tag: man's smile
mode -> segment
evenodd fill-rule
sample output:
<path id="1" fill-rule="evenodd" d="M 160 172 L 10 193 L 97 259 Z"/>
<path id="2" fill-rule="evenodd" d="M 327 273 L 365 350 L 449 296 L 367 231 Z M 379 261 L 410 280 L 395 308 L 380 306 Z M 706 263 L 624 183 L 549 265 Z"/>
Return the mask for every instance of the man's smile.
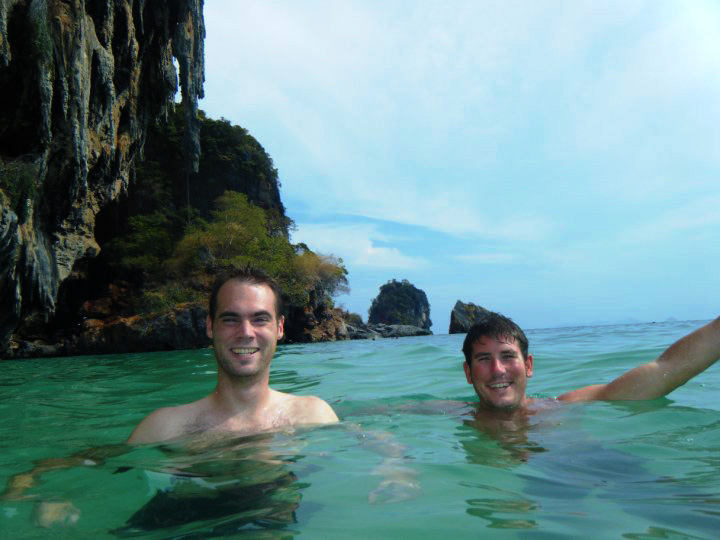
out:
<path id="1" fill-rule="evenodd" d="M 234 347 L 236 348 L 231 348 L 230 351 L 234 354 L 243 355 L 252 354 L 259 351 L 259 348 L 255 347 Z"/>

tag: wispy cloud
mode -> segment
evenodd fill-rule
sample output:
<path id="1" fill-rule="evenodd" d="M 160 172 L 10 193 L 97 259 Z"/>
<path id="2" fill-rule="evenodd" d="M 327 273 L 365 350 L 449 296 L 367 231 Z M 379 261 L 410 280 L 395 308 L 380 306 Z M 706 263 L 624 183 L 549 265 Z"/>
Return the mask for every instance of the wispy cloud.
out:
<path id="1" fill-rule="evenodd" d="M 521 259 L 518 254 L 510 253 L 493 253 L 489 252 L 487 253 L 479 253 L 455 255 L 453 258 L 456 260 L 469 263 L 476 263 L 492 265 L 499 264 L 506 264 L 513 263 Z"/>
<path id="2" fill-rule="evenodd" d="M 315 251 L 339 255 L 351 267 L 395 269 L 401 270 L 422 268 L 428 263 L 425 259 L 409 256 L 402 253 L 400 249 L 383 245 L 393 241 L 393 238 L 379 232 L 375 226 L 362 224 L 341 225 L 337 224 L 298 224 L 298 229 L 293 234 L 293 242 L 303 242 L 310 246 Z"/>
<path id="3" fill-rule="evenodd" d="M 460 237 L 535 242 L 547 240 L 559 227 L 554 218 L 532 210 L 524 212 L 514 206 L 513 200 L 483 208 L 482 195 L 475 190 L 469 193 L 462 189 L 440 182 L 436 185 L 423 185 L 400 179 L 378 185 L 368 182 L 345 180 L 323 190 L 317 185 L 306 190 L 313 193 L 313 207 L 318 214 L 344 214 L 420 227 Z"/>
<path id="4" fill-rule="evenodd" d="M 265 146 L 279 168 L 284 202 L 290 215 L 302 223 L 294 239 L 345 258 L 354 281 L 372 281 L 380 269 L 419 269 L 438 290 L 448 287 L 446 261 L 485 265 L 483 298 L 507 293 L 516 281 L 525 288 L 524 304 L 538 290 L 560 307 L 563 299 L 579 294 L 592 306 L 603 305 L 603 290 L 613 289 L 617 297 L 632 298 L 680 269 L 672 254 L 708 253 L 712 235 L 720 235 L 717 216 L 720 133 L 720 5 L 714 0 L 629 0 L 550 2 L 457 0 L 450 4 L 433 1 L 392 2 L 311 0 L 307 2 L 248 0 L 242 2 L 214 0 L 204 5 L 208 27 L 206 100 L 201 104 L 211 116 L 223 116 L 245 127 Z M 682 271 L 686 282 L 705 283 L 708 271 L 696 266 Z M 479 285 L 457 279 L 446 296 L 457 297 Z M 416 238 L 385 233 L 404 230 Z M 359 223 L 348 225 L 347 216 L 357 216 Z M 716 248 L 708 268 L 720 258 Z M 418 237 L 428 241 L 420 250 Z M 532 260 L 532 268 L 517 263 Z"/>
<path id="5" fill-rule="evenodd" d="M 685 233 L 704 234 L 710 230 L 720 233 L 720 196 L 712 196 L 693 200 L 676 208 L 672 208 L 663 212 L 658 216 L 628 230 L 619 240 L 624 243 L 636 244 L 659 243 L 675 243 L 677 235 L 685 235 Z"/>

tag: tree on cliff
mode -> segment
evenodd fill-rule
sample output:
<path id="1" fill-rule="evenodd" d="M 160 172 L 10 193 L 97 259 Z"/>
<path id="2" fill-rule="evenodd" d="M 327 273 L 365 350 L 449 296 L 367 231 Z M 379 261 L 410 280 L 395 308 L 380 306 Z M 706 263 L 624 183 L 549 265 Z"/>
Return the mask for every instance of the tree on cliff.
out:
<path id="1" fill-rule="evenodd" d="M 373 324 L 400 324 L 416 326 L 428 330 L 432 323 L 430 319 L 430 307 L 425 292 L 417 288 L 404 278 L 401 282 L 393 279 L 380 287 L 380 291 L 378 295 L 372 302 L 369 312 L 368 323 Z"/>
<path id="2" fill-rule="evenodd" d="M 133 216 L 160 213 L 168 222 L 161 228 L 176 241 L 184 234 L 186 228 L 196 216 L 210 219 L 217 198 L 227 190 L 245 193 L 249 202 L 265 210 L 270 234 L 287 236 L 294 223 L 285 214 L 285 209 L 280 197 L 278 173 L 271 158 L 258 141 L 243 128 L 223 119 L 215 120 L 207 117 L 203 111 L 199 111 L 201 155 L 198 171 L 187 178 L 182 152 L 182 144 L 185 128 L 183 106 L 177 106 L 164 120 L 149 127 L 144 150 L 144 159 L 136 164 L 134 177 L 125 196 L 99 214 L 96 233 L 100 242 L 128 234 Z"/>
<path id="3" fill-rule="evenodd" d="M 184 128 L 182 111 L 179 106 L 164 122 L 151 126 L 146 143 L 145 160 L 138 163 L 134 182 L 120 202 L 99 215 L 98 237 L 103 248 L 102 257 L 128 279 L 142 282 L 143 310 L 163 309 L 175 302 L 197 298 L 199 292 L 182 284 L 183 278 L 194 275 L 195 283 L 207 281 L 207 274 L 220 267 L 251 265 L 262 269 L 279 281 L 284 291 L 287 307 L 333 307 L 333 296 L 348 290 L 347 271 L 341 258 L 315 253 L 304 244 L 292 245 L 289 241 L 289 230 L 295 225 L 286 215 L 280 196 L 278 173 L 271 158 L 259 142 L 242 127 L 232 125 L 226 120 L 212 120 L 200 111 L 200 140 L 203 151 L 198 172 L 191 175 L 189 197 L 185 180 L 185 172 L 180 150 Z"/>
<path id="4" fill-rule="evenodd" d="M 303 244 L 292 245 L 284 235 L 273 234 L 273 229 L 266 211 L 250 203 L 246 195 L 232 191 L 227 191 L 217 199 L 209 221 L 199 219 L 190 227 L 175 248 L 173 257 L 167 261 L 166 267 L 179 276 L 208 271 L 207 269 L 227 266 L 242 267 L 249 265 L 263 270 L 278 281 L 290 306 L 316 306 L 323 303 L 331 307 L 333 295 L 348 291 L 347 272 L 341 259 L 331 255 L 316 254 Z"/>

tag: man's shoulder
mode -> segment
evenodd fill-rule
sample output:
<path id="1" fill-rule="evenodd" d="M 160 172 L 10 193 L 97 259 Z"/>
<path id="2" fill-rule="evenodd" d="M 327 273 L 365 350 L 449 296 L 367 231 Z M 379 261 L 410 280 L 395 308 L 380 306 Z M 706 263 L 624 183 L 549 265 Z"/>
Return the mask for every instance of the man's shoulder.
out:
<path id="1" fill-rule="evenodd" d="M 553 410 L 563 403 L 562 402 L 559 397 L 531 397 L 526 399 L 524 406 L 525 410 L 532 414 Z"/>
<path id="2" fill-rule="evenodd" d="M 203 400 L 175 406 L 164 407 L 157 409 L 144 418 L 135 429 L 127 441 L 131 443 L 142 443 L 157 442 L 172 439 L 186 434 L 192 430 L 192 426 L 203 408 Z"/>
<path id="3" fill-rule="evenodd" d="M 292 418 L 293 423 L 298 424 L 306 424 L 329 423 L 337 422 L 338 418 L 332 408 L 327 402 L 320 398 L 315 396 L 300 396 L 274 391 L 276 399 L 282 404 Z"/>

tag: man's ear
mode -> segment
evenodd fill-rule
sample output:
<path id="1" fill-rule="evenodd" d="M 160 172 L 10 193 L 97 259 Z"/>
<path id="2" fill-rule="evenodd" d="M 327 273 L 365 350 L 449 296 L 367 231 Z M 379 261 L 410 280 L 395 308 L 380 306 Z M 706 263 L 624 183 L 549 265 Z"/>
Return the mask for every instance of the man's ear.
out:
<path id="1" fill-rule="evenodd" d="M 525 359 L 526 376 L 528 377 L 532 377 L 533 373 L 533 358 L 532 354 L 528 354 L 526 361 Z"/>
<path id="2" fill-rule="evenodd" d="M 206 334 L 208 338 L 213 339 L 212 324 L 212 320 L 209 314 L 206 317 Z"/>
<path id="3" fill-rule="evenodd" d="M 463 361 L 463 366 L 466 377 L 466 379 L 469 384 L 473 384 L 473 382 L 471 376 L 471 372 L 470 367 L 467 361 L 465 361 L 464 363 Z"/>
<path id="4" fill-rule="evenodd" d="M 284 316 L 280 315 L 278 319 L 278 341 L 282 339 L 284 336 Z"/>

